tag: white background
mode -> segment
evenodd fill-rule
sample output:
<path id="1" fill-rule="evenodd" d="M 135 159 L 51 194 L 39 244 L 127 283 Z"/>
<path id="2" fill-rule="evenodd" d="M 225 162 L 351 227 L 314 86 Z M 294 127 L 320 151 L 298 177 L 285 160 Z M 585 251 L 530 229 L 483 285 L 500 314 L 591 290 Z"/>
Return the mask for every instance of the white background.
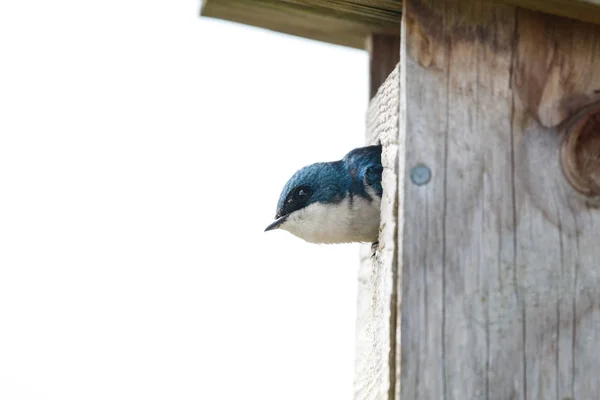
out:
<path id="1" fill-rule="evenodd" d="M 199 2 L 159 0 L 47 1 L 1 1 L 0 6 L 0 399 L 351 399 L 354 363 L 357 245 L 313 246 L 282 231 L 262 233 L 272 219 L 281 187 L 294 171 L 307 163 L 340 159 L 348 150 L 362 145 L 367 97 L 367 53 L 199 17 Z"/>

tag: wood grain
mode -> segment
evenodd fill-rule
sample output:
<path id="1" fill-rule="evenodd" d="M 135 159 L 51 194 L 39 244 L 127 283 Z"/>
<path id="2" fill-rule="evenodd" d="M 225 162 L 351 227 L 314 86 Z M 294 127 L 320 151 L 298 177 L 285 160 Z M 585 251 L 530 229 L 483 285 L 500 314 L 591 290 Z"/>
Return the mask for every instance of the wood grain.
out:
<path id="1" fill-rule="evenodd" d="M 497 3 L 513 5 L 528 10 L 542 12 L 550 15 L 554 15 L 591 23 L 600 23 L 600 0 L 492 0 Z"/>
<path id="2" fill-rule="evenodd" d="M 574 123 L 566 129 L 566 136 L 561 147 L 561 165 L 566 178 L 571 186 L 580 193 L 590 198 L 590 202 L 600 203 L 600 104 L 595 106 L 586 108 L 580 112 L 582 116 L 575 116 Z"/>
<path id="3" fill-rule="evenodd" d="M 402 1 L 398 0 L 204 0 L 201 12 L 203 16 L 218 18 L 330 43 L 357 48 L 364 50 L 369 34 L 398 34 L 400 27 Z M 508 4 L 563 17 L 600 24 L 600 0 L 489 0 L 498 3 Z M 571 21 L 562 18 L 562 25 L 568 25 Z M 466 5 L 471 0 L 465 0 Z"/>
<path id="4" fill-rule="evenodd" d="M 397 292 L 397 256 L 396 251 L 398 199 L 397 183 L 398 128 L 399 71 L 397 65 L 381 86 L 370 104 L 367 116 L 367 144 L 381 143 L 383 147 L 382 158 L 383 169 L 382 181 L 384 189 L 381 205 L 381 225 L 378 246 L 374 255 L 370 245 L 361 246 L 361 262 L 359 270 L 355 376 L 355 400 L 364 400 L 387 399 L 394 392 L 396 373 L 395 357 L 396 345 L 395 339 Z"/>
<path id="5" fill-rule="evenodd" d="M 369 74 L 370 100 L 376 95 L 380 87 L 385 81 L 393 70 L 398 66 L 400 54 L 400 38 L 398 29 L 398 35 L 370 35 L 367 42 L 367 47 L 370 57 Z"/>
<path id="6" fill-rule="evenodd" d="M 595 399 L 600 392 L 597 372 L 600 368 L 600 225 L 600 211 L 591 207 L 567 182 L 560 168 L 559 149 L 575 112 L 597 100 L 591 90 L 599 84 L 600 60 L 596 59 L 600 33 L 592 25 L 507 6 L 480 1 L 430 0 L 406 0 L 402 30 L 400 92 L 400 149 L 399 160 L 407 172 L 399 176 L 401 213 L 405 221 L 399 230 L 400 293 L 397 361 L 399 372 L 394 399 Z M 425 186 L 415 186 L 407 177 L 411 168 L 421 162 L 432 170 L 432 180 Z"/>
<path id="7" fill-rule="evenodd" d="M 389 0 L 385 1 L 336 1 L 314 0 L 309 1 L 287 0 L 204 0 L 201 12 L 202 16 L 217 18 L 241 23 L 297 36 L 360 49 L 365 49 L 367 37 L 372 34 L 386 34 L 397 35 L 400 29 L 400 17 L 401 3 Z"/>

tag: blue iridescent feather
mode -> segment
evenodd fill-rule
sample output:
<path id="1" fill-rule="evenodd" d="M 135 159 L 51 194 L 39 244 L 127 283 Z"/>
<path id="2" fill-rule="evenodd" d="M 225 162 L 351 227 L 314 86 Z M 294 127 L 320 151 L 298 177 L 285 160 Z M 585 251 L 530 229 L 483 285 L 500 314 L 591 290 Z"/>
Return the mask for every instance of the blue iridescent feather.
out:
<path id="1" fill-rule="evenodd" d="M 314 195 L 304 206 L 317 202 L 337 204 L 348 196 L 358 195 L 366 199 L 371 199 L 364 184 L 374 190 L 377 195 L 381 198 L 382 190 L 381 178 L 383 169 L 381 162 L 382 145 L 374 145 L 354 149 L 345 155 L 343 159 L 336 161 L 315 163 L 300 169 L 291 177 L 282 190 L 277 208 L 280 215 L 285 208 L 286 204 L 293 189 L 301 185 L 306 185 L 313 188 Z"/>

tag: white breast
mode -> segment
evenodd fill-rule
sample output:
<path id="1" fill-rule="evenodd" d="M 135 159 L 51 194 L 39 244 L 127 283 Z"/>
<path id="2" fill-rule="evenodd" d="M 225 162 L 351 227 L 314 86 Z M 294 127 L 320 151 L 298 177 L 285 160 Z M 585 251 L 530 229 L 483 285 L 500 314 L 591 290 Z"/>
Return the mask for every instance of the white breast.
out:
<path id="1" fill-rule="evenodd" d="M 380 198 L 374 195 L 371 202 L 359 196 L 354 196 L 351 203 L 349 197 L 337 204 L 314 203 L 300 210 L 294 211 L 280 227 L 300 238 L 312 243 L 326 243 L 373 242 L 377 241 L 380 221 Z"/>

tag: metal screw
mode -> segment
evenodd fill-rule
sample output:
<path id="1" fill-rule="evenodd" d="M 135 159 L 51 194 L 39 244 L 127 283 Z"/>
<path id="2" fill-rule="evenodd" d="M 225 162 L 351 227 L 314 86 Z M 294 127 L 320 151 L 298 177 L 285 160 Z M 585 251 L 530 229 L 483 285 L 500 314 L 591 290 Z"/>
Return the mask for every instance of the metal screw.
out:
<path id="1" fill-rule="evenodd" d="M 410 175 L 411 180 L 415 185 L 420 186 L 424 185 L 428 183 L 431 177 L 431 170 L 426 166 L 421 164 L 412 168 Z"/>

